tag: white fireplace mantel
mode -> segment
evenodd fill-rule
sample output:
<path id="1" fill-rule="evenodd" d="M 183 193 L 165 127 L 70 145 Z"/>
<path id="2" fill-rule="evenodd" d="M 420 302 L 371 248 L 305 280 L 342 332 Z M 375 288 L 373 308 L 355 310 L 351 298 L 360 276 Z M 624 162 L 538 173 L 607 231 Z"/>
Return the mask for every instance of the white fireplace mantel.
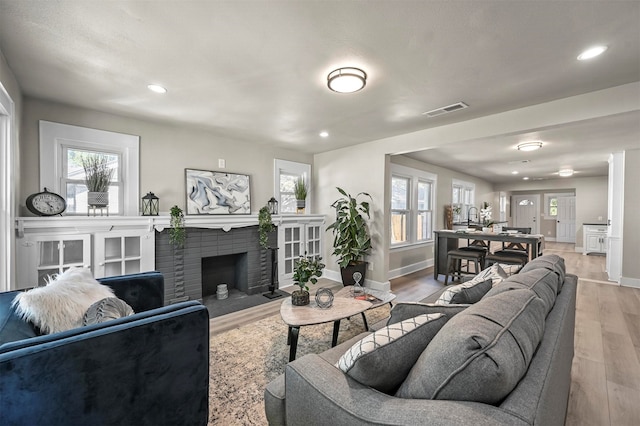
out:
<path id="1" fill-rule="evenodd" d="M 154 229 L 160 232 L 169 227 L 170 216 L 57 216 L 53 217 L 20 217 L 16 219 L 16 230 L 18 238 L 23 238 L 26 233 L 63 233 L 67 234 L 101 232 L 108 232 L 114 230 L 139 229 L 143 228 Z M 250 215 L 191 215 L 185 216 L 185 227 L 221 229 L 227 232 L 233 228 L 245 227 L 258 225 L 258 214 Z M 325 222 L 325 215 L 292 215 L 275 215 L 271 217 L 275 226 L 290 223 L 302 224 L 320 220 Z"/>

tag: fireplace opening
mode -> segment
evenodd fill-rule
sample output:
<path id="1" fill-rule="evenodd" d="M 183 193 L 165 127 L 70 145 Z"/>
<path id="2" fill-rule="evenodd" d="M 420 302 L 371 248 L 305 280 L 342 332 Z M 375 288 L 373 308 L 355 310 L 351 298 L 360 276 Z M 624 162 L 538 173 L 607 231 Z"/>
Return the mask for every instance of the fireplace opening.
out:
<path id="1" fill-rule="evenodd" d="M 230 294 L 235 290 L 246 294 L 248 289 L 247 258 L 247 252 L 220 256 L 203 257 L 201 261 L 202 281 L 202 297 L 212 296 L 216 296 L 218 284 L 226 284 Z"/>

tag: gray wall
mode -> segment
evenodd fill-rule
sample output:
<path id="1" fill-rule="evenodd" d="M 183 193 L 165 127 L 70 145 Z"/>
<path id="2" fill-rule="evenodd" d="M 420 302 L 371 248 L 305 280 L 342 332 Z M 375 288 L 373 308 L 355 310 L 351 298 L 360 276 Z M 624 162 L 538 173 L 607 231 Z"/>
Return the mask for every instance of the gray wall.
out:
<path id="1" fill-rule="evenodd" d="M 184 168 L 190 168 L 248 174 L 251 176 L 251 209 L 255 214 L 274 194 L 274 158 L 308 163 L 312 163 L 312 155 L 247 143 L 218 136 L 211 132 L 185 126 L 178 126 L 99 112 L 31 98 L 25 98 L 20 145 L 22 150 L 21 168 L 29 172 L 21 173 L 22 186 L 18 200 L 21 215 L 29 215 L 24 205 L 26 197 L 31 193 L 39 191 L 39 145 L 38 120 L 44 120 L 140 136 L 140 192 L 141 196 L 152 190 L 160 199 L 160 211 L 166 213 L 174 205 L 185 207 L 185 185 Z M 226 169 L 218 169 L 218 159 L 226 159 Z"/>

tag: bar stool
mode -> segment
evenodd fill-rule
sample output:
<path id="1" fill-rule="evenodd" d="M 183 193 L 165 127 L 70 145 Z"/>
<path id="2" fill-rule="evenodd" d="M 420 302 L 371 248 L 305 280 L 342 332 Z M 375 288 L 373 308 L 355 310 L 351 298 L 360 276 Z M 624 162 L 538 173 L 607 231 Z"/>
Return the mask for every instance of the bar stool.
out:
<path id="1" fill-rule="evenodd" d="M 452 282 L 456 275 L 456 273 L 460 279 L 462 274 L 477 275 L 481 270 L 481 266 L 484 260 L 484 253 L 479 251 L 454 249 L 447 252 L 447 272 L 445 276 L 445 286 L 448 285 L 448 279 L 450 274 L 452 277 Z M 475 272 L 470 272 L 468 269 L 469 262 L 474 262 Z M 462 269 L 462 262 L 463 260 L 467 261 L 467 269 L 466 271 Z"/>
<path id="2" fill-rule="evenodd" d="M 484 267 L 486 268 L 496 263 L 524 266 L 528 260 L 528 256 L 524 256 L 519 254 L 495 253 L 489 253 L 485 258 L 485 262 Z"/>

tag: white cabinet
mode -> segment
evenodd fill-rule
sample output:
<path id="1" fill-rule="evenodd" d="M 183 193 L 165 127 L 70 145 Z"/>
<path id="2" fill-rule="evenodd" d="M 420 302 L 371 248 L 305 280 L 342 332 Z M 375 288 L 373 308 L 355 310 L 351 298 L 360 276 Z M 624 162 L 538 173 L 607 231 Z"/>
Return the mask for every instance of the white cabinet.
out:
<path id="1" fill-rule="evenodd" d="M 293 270 L 295 260 L 306 253 L 309 256 L 322 256 L 323 251 L 322 239 L 324 231 L 324 216 L 307 216 L 293 215 L 274 218 L 274 222 L 278 227 L 278 278 L 280 287 L 286 286 L 292 284 Z"/>
<path id="2" fill-rule="evenodd" d="M 94 276 L 98 278 L 110 276 L 115 276 L 153 270 L 155 265 L 155 244 L 154 231 L 144 230 L 131 230 L 129 231 L 122 231 L 102 232 L 94 234 L 93 246 L 94 250 Z"/>
<path id="3" fill-rule="evenodd" d="M 608 227 L 604 225 L 583 224 L 583 254 L 586 255 L 589 253 L 607 253 L 607 235 Z"/>
<path id="4" fill-rule="evenodd" d="M 44 285 L 48 277 L 63 272 L 71 267 L 91 267 L 91 234 L 60 234 L 58 235 L 31 235 L 17 240 L 17 255 L 18 269 L 15 289 L 21 289 Z"/>
<path id="5" fill-rule="evenodd" d="M 144 217 L 89 217 L 65 216 L 42 218 L 33 217 L 16 219 L 17 236 L 16 279 L 12 289 L 23 289 L 45 284 L 48 276 L 61 273 L 71 267 L 85 267 L 91 269 L 94 277 L 99 278 L 155 270 L 155 233 L 152 220 Z"/>

